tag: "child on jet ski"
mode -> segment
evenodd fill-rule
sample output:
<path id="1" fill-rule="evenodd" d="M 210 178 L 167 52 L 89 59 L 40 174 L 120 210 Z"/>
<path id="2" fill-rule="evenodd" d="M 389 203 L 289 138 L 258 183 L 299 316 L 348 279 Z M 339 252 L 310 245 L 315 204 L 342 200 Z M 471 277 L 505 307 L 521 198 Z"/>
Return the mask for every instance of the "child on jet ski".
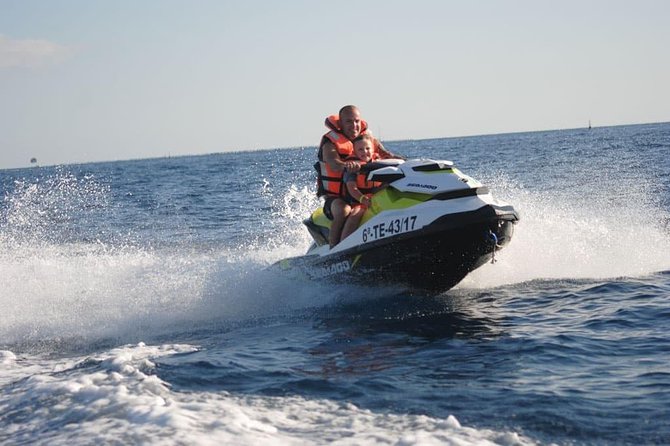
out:
<path id="1" fill-rule="evenodd" d="M 351 206 L 351 210 L 345 222 L 340 240 L 340 242 L 357 229 L 365 212 L 371 204 L 371 195 L 382 187 L 382 183 L 369 181 L 366 179 L 367 173 L 354 172 L 346 171 L 343 178 L 346 188 L 345 201 Z M 369 133 L 365 133 L 353 139 L 354 155 L 346 160 L 351 161 L 357 161 L 361 166 L 380 158 L 375 151 L 375 138 Z"/>
<path id="2" fill-rule="evenodd" d="M 341 232 L 346 218 L 351 210 L 343 198 L 344 192 L 343 174 L 345 169 L 355 170 L 358 165 L 357 159 L 352 157 L 352 161 L 345 162 L 345 158 L 353 156 L 353 140 L 360 135 L 369 132 L 367 124 L 361 117 L 360 109 L 353 105 L 347 105 L 341 108 L 338 114 L 326 117 L 325 125 L 329 130 L 321 139 L 318 152 L 318 163 L 314 164 L 318 173 L 317 182 L 318 188 L 317 195 L 325 197 L 325 201 L 323 207 L 325 216 L 332 221 L 329 238 L 329 243 L 331 248 L 337 244 L 341 238 Z M 381 141 L 375 140 L 376 150 L 382 159 L 397 157 L 385 149 Z"/>

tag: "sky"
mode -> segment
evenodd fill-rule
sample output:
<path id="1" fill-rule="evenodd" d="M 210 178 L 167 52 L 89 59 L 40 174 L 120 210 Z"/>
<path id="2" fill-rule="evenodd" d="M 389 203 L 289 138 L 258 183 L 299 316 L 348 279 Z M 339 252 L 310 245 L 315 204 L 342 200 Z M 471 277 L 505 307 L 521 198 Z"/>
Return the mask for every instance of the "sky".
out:
<path id="1" fill-rule="evenodd" d="M 477 0 L 377 0 L 341 1 L 179 0 L 0 0 L 0 169 L 29 166 L 33 156 L 43 165 L 214 153 L 230 151 L 315 146 L 324 132 L 323 119 L 345 105 L 355 103 L 377 137 L 389 141 L 585 127 L 616 125 L 670 121 L 670 2 L 665 0 Z"/>

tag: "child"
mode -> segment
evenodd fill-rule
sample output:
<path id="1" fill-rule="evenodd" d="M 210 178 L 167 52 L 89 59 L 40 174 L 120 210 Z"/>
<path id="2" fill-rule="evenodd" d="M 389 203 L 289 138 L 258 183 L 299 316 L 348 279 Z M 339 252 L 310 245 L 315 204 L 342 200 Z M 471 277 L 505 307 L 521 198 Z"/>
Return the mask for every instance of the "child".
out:
<path id="1" fill-rule="evenodd" d="M 376 182 L 366 181 L 367 173 L 350 172 L 346 172 L 343 179 L 346 185 L 346 190 L 347 194 L 345 200 L 352 208 L 345 222 L 340 240 L 341 241 L 356 230 L 365 212 L 371 204 L 371 194 L 381 187 L 381 182 Z M 378 159 L 375 149 L 375 140 L 368 132 L 355 138 L 353 142 L 355 158 L 351 157 L 347 160 L 358 160 L 361 166 L 367 163 Z"/>

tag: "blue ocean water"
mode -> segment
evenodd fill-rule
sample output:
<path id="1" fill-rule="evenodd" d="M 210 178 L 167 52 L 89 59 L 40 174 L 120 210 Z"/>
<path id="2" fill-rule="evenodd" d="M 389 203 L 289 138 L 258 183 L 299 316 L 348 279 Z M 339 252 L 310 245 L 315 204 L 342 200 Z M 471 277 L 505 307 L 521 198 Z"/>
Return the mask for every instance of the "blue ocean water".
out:
<path id="1" fill-rule="evenodd" d="M 513 204 L 522 215 L 511 244 L 498 254 L 498 263 L 483 266 L 453 290 L 438 294 L 378 285 L 359 286 L 302 281 L 266 267 L 279 259 L 304 253 L 310 240 L 300 221 L 319 203 L 314 194 L 314 147 L 10 170 L 0 170 L 0 444 L 326 444 L 572 444 L 670 444 L 670 124 L 653 124 L 385 143 L 393 151 L 411 157 L 451 159 L 466 173 L 488 185 L 495 196 Z"/>

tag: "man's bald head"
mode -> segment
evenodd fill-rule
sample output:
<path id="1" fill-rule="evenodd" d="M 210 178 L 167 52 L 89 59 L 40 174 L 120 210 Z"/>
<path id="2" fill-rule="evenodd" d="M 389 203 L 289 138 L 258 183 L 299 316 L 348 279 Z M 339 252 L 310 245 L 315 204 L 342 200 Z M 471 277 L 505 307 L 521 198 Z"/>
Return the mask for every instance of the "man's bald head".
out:
<path id="1" fill-rule="evenodd" d="M 354 139 L 361 134 L 362 127 L 362 121 L 359 109 L 353 105 L 349 105 L 342 107 L 339 112 L 339 118 L 340 128 L 343 134 L 352 141 Z"/>

